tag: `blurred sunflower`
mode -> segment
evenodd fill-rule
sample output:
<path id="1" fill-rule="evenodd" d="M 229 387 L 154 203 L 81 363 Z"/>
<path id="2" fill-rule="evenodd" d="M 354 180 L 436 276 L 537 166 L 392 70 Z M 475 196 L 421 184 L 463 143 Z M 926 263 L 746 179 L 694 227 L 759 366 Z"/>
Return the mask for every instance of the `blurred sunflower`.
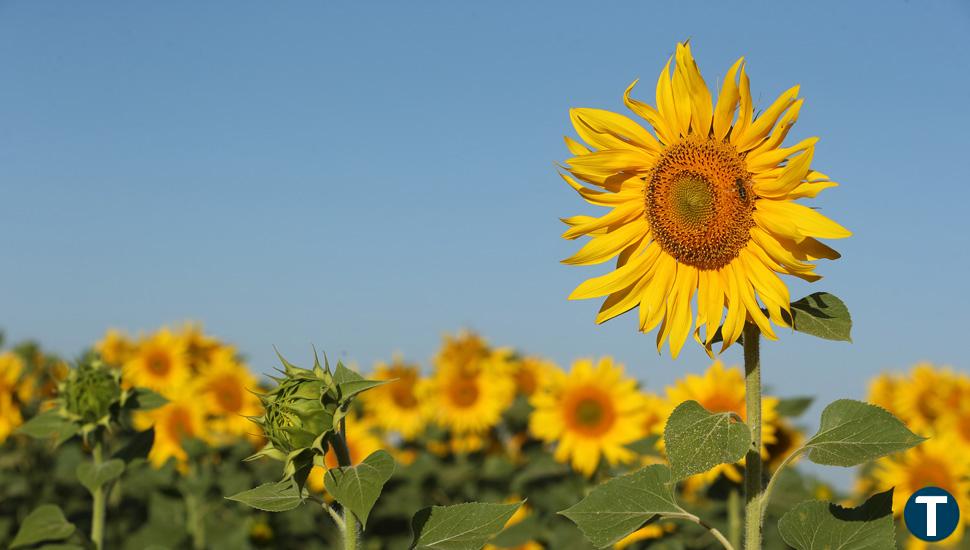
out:
<path id="1" fill-rule="evenodd" d="M 171 391 L 179 387 L 188 379 L 190 375 L 184 341 L 167 329 L 161 329 L 138 343 L 136 349 L 123 367 L 124 381 L 133 386 L 149 388 L 170 396 Z"/>
<path id="2" fill-rule="evenodd" d="M 613 546 L 614 550 L 624 550 L 639 541 L 660 539 L 667 534 L 676 530 L 676 525 L 669 523 L 652 523 L 641 528 L 620 540 Z"/>
<path id="3" fill-rule="evenodd" d="M 890 411 L 895 411 L 895 405 L 896 395 L 902 383 L 900 377 L 894 374 L 884 373 L 872 379 L 869 383 L 867 401 Z"/>
<path id="4" fill-rule="evenodd" d="M 95 344 L 94 348 L 98 353 L 105 364 L 115 367 L 120 367 L 126 363 L 135 350 L 136 346 L 126 333 L 114 328 L 107 330 L 103 338 Z"/>
<path id="5" fill-rule="evenodd" d="M 184 472 L 187 466 L 188 455 L 184 448 L 184 442 L 190 438 L 206 440 L 208 436 L 205 419 L 205 412 L 192 393 L 186 392 L 179 397 L 156 409 L 137 413 L 133 417 L 134 426 L 141 431 L 154 426 L 155 432 L 155 439 L 148 458 L 153 467 L 160 468 L 170 459 L 175 459 L 179 469 Z"/>
<path id="6" fill-rule="evenodd" d="M 258 381 L 243 364 L 238 361 L 234 350 L 229 347 L 222 347 L 210 356 L 208 367 L 200 376 L 197 382 L 197 391 L 204 398 L 206 411 L 213 416 L 209 421 L 209 427 L 212 433 L 223 439 L 231 440 L 239 435 L 257 439 L 261 437 L 252 433 L 256 430 L 253 423 L 247 418 L 262 415 L 262 407 L 259 397 L 252 392 L 258 390 Z"/>
<path id="7" fill-rule="evenodd" d="M 0 357 L 0 443 L 4 442 L 15 429 L 23 423 L 23 418 L 18 404 L 14 399 L 18 389 L 18 382 L 24 369 L 24 362 L 20 356 L 11 352 L 1 352 Z"/>
<path id="8" fill-rule="evenodd" d="M 622 365 L 615 364 L 612 358 L 604 357 L 594 365 L 592 360 L 585 359 L 574 362 L 569 374 L 558 372 L 545 388 L 533 395 L 530 401 L 535 409 L 529 420 L 529 430 L 537 438 L 557 445 L 554 456 L 559 462 L 570 462 L 573 468 L 587 476 L 592 476 L 603 457 L 611 465 L 630 462 L 637 456 L 626 445 L 644 437 L 644 400 L 638 390 L 636 381 L 624 376 Z"/>
<path id="9" fill-rule="evenodd" d="M 970 510 L 970 454 L 953 451 L 957 444 L 950 435 L 945 434 L 930 439 L 903 453 L 880 459 L 875 463 L 871 476 L 875 490 L 884 491 L 893 488 L 893 511 L 898 517 L 902 514 L 907 500 L 915 491 L 927 486 L 934 486 L 944 489 L 954 496 L 961 510 Z M 944 541 L 936 543 L 931 547 L 950 547 L 962 542 L 967 519 L 964 515 L 956 531 Z M 907 548 L 926 548 L 926 544 L 912 537 L 906 544 Z"/>
<path id="10" fill-rule="evenodd" d="M 502 413 L 510 403 L 514 395 L 515 387 L 513 380 L 506 374 L 495 368 L 486 365 L 474 369 L 452 366 L 441 368 L 431 378 L 420 381 L 416 389 L 419 401 L 429 417 L 434 419 L 438 424 L 459 434 L 484 431 L 496 425 L 501 419 Z"/>
<path id="11" fill-rule="evenodd" d="M 559 368 L 553 362 L 537 357 L 531 356 L 527 356 L 514 363 L 514 372 L 513 376 L 518 394 L 529 397 L 546 384 L 551 375 L 551 373 Z"/>
<path id="12" fill-rule="evenodd" d="M 690 374 L 666 389 L 666 394 L 671 410 L 679 404 L 688 400 L 694 400 L 710 412 L 734 412 L 747 422 L 746 409 L 744 376 L 738 367 L 725 368 L 721 361 L 715 361 L 702 376 Z M 778 401 L 777 397 L 765 396 L 762 400 L 762 446 L 761 453 L 765 460 L 769 458 L 768 447 L 778 443 L 777 433 L 779 418 L 777 411 Z M 693 476 L 685 481 L 685 491 L 691 493 L 702 486 L 710 484 L 722 474 L 732 481 L 738 483 L 743 480 L 743 474 L 736 464 L 722 464 L 704 473 Z"/>
<path id="13" fill-rule="evenodd" d="M 894 406 L 891 410 L 896 413 L 906 422 L 908 427 L 917 432 L 931 430 L 935 422 L 947 412 L 958 409 L 962 403 L 970 398 L 970 377 L 963 373 L 958 373 L 949 368 L 937 368 L 928 363 L 920 363 L 912 368 L 902 384 L 898 385 L 894 394 Z"/>
<path id="14" fill-rule="evenodd" d="M 346 418 L 347 434 L 346 432 L 347 443 L 351 464 L 357 465 L 373 453 L 384 447 L 382 440 L 375 433 L 376 426 L 371 419 L 362 416 L 352 415 Z M 308 487 L 313 491 L 319 493 L 324 492 L 325 488 L 324 481 L 324 476 L 327 469 L 339 467 L 339 462 L 334 450 L 330 447 L 324 457 L 325 467 L 316 466 L 312 469 L 307 481 Z"/>
<path id="15" fill-rule="evenodd" d="M 424 430 L 427 420 L 427 410 L 420 406 L 416 390 L 420 377 L 419 369 L 416 365 L 408 364 L 397 356 L 390 364 L 378 363 L 369 378 L 375 380 L 391 380 L 391 382 L 364 392 L 360 397 L 366 411 L 382 429 L 399 433 L 406 440 L 411 440 Z"/>
<path id="16" fill-rule="evenodd" d="M 19 406 L 14 402 L 12 394 L 0 390 L 0 445 L 4 442 L 15 429 L 23 423 L 22 415 Z"/>
<path id="17" fill-rule="evenodd" d="M 578 265 L 599 264 L 618 256 L 616 270 L 580 284 L 569 299 L 607 297 L 596 319 L 598 324 L 639 306 L 639 329 L 645 333 L 660 325 L 657 337 L 658 351 L 669 337 L 671 353 L 676 358 L 688 335 L 694 318 L 691 303 L 697 293 L 697 310 L 694 336 L 709 352 L 715 333 L 721 328 L 724 349 L 736 341 L 746 321 L 755 322 L 766 337 L 776 339 L 770 321 L 788 328 L 789 293 L 779 274 L 793 275 L 809 281 L 817 280 L 812 259 L 838 259 L 839 253 L 815 239 L 848 237 L 852 233 L 811 208 L 795 202 L 838 184 L 810 167 L 817 137 L 786 147 L 781 146 L 802 108 L 798 85 L 786 91 L 756 118 L 743 58 L 729 68 L 716 104 L 694 61 L 689 44 L 677 44 L 673 76 L 668 62 L 659 78 L 656 91 L 657 109 L 629 96 L 636 81 L 624 93 L 625 106 L 649 123 L 655 135 L 627 117 L 599 109 L 573 109 L 569 115 L 584 145 L 567 137 L 566 144 L 573 156 L 566 163 L 569 174 L 599 189 L 588 188 L 563 173 L 563 179 L 589 203 L 613 209 L 603 217 L 576 216 L 562 220 L 571 227 L 562 235 L 568 240 L 588 235 L 593 239 L 563 263 Z M 769 312 L 765 316 L 759 298 Z"/>
<path id="18" fill-rule="evenodd" d="M 188 322 L 183 325 L 177 333 L 177 337 L 182 341 L 185 350 L 186 358 L 189 368 L 195 371 L 199 371 L 205 368 L 211 363 L 214 358 L 214 354 L 218 352 L 222 346 L 218 340 L 205 334 L 202 324 L 193 322 Z"/>

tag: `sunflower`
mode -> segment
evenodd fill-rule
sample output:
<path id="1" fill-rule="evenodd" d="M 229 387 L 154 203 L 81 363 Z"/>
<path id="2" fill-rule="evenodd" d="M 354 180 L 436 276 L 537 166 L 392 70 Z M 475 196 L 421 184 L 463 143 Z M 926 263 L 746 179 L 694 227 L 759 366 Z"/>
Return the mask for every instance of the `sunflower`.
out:
<path id="1" fill-rule="evenodd" d="M 382 440 L 375 433 L 375 424 L 369 417 L 353 415 L 346 419 L 346 441 L 352 465 L 356 465 L 360 463 L 370 455 L 384 447 Z M 324 477 L 326 470 L 330 468 L 336 468 L 340 465 L 334 450 L 330 447 L 324 457 L 325 467 L 315 466 L 308 477 L 307 483 L 311 490 L 320 493 L 325 490 Z"/>
<path id="2" fill-rule="evenodd" d="M 702 376 L 690 374 L 666 389 L 667 400 L 671 410 L 677 405 L 685 401 L 694 400 L 710 412 L 733 412 L 746 421 L 745 381 L 741 371 L 738 367 L 725 368 L 722 362 L 716 360 Z M 777 397 L 765 396 L 762 400 L 762 442 L 761 455 L 767 460 L 770 456 L 767 448 L 778 443 L 777 433 L 779 418 L 777 411 L 778 401 Z M 688 493 L 715 480 L 722 474 L 734 482 L 740 482 L 743 475 L 736 464 L 722 464 L 709 471 L 693 476 L 685 482 L 685 488 Z"/>
<path id="3" fill-rule="evenodd" d="M 669 523 L 652 523 L 641 528 L 620 540 L 613 546 L 614 550 L 622 550 L 629 547 L 637 542 L 645 540 L 654 540 L 659 539 L 676 530 L 676 525 Z"/>
<path id="4" fill-rule="evenodd" d="M 123 367 L 125 381 L 133 386 L 150 388 L 166 395 L 186 382 L 190 374 L 185 347 L 183 340 L 167 329 L 161 329 L 149 337 L 139 342 L 136 349 Z"/>
<path id="5" fill-rule="evenodd" d="M 262 415 L 262 407 L 258 396 L 252 392 L 258 390 L 258 381 L 246 367 L 237 360 L 234 350 L 228 347 L 222 347 L 210 356 L 209 366 L 200 376 L 197 382 L 197 393 L 204 397 L 206 410 L 212 417 L 209 421 L 211 432 L 229 440 L 236 436 L 247 436 L 258 440 L 260 436 L 253 436 L 254 424 L 247 418 Z"/>
<path id="6" fill-rule="evenodd" d="M 199 323 L 190 322 L 184 324 L 178 332 L 177 337 L 182 341 L 185 351 L 188 365 L 192 370 L 197 371 L 205 369 L 214 358 L 214 356 L 222 347 L 218 340 L 205 334 L 202 325 Z"/>
<path id="7" fill-rule="evenodd" d="M 135 427 L 141 431 L 154 426 L 155 432 L 154 442 L 148 458 L 152 465 L 157 468 L 163 467 L 168 460 L 174 458 L 179 469 L 184 472 L 187 467 L 188 455 L 183 445 L 186 439 L 192 438 L 206 440 L 208 436 L 205 419 L 205 411 L 196 400 L 195 396 L 187 391 L 179 398 L 170 401 L 157 409 L 136 413 L 133 419 Z"/>
<path id="8" fill-rule="evenodd" d="M 913 368 L 902 384 L 897 387 L 894 397 L 893 410 L 915 431 L 924 431 L 931 430 L 938 419 L 947 413 L 958 409 L 970 396 L 970 376 L 955 372 L 949 368 L 937 368 L 928 363 L 920 363 Z"/>
<path id="9" fill-rule="evenodd" d="M 896 396 L 901 387 L 902 382 L 899 376 L 894 374 L 884 373 L 871 380 L 868 387 L 868 402 L 876 405 L 891 411 L 895 411 L 895 404 Z"/>
<path id="10" fill-rule="evenodd" d="M 499 364 L 489 361 L 484 361 L 472 368 L 467 365 L 451 365 L 444 362 L 431 379 L 421 380 L 416 387 L 418 399 L 426 414 L 440 425 L 459 435 L 484 432 L 496 425 L 501 419 L 502 414 L 514 397 L 515 383 Z"/>
<path id="11" fill-rule="evenodd" d="M 903 453 L 880 459 L 874 465 L 872 476 L 876 490 L 883 491 L 893 488 L 893 510 L 897 516 L 902 514 L 907 500 L 915 491 L 927 486 L 934 486 L 944 489 L 954 496 L 961 510 L 970 510 L 970 454 L 953 451 L 959 444 L 954 441 L 952 436 L 943 435 L 928 440 L 917 446 Z M 951 546 L 962 541 L 966 520 L 965 515 L 953 535 L 936 545 Z M 907 543 L 907 548 L 923 548 L 927 546 L 914 538 Z"/>
<path id="12" fill-rule="evenodd" d="M 538 357 L 528 356 L 514 363 L 513 377 L 515 382 L 517 393 L 524 396 L 529 397 L 546 384 L 553 371 L 558 370 L 558 367 L 552 362 Z"/>
<path id="13" fill-rule="evenodd" d="M 838 184 L 810 167 L 817 138 L 811 138 L 785 148 L 782 144 L 802 108 L 797 85 L 785 92 L 756 118 L 743 58 L 730 67 L 715 105 L 687 44 L 677 44 L 673 76 L 668 62 L 657 83 L 657 109 L 629 96 L 636 81 L 624 93 L 625 106 L 652 125 L 655 135 L 625 116 L 597 109 L 572 109 L 571 120 L 584 145 L 567 137 L 565 142 L 573 157 L 566 161 L 566 171 L 595 188 L 588 188 L 564 173 L 563 179 L 589 203 L 613 209 L 603 217 L 577 216 L 562 220 L 571 227 L 562 235 L 568 240 L 587 235 L 593 239 L 563 263 L 578 265 L 599 264 L 617 256 L 616 270 L 580 284 L 569 299 L 607 297 L 596 319 L 598 324 L 639 306 L 639 329 L 645 333 L 660 325 L 657 337 L 658 351 L 669 337 L 672 356 L 678 356 L 694 320 L 691 303 L 697 293 L 697 310 L 694 337 L 709 350 L 720 327 L 724 349 L 736 341 L 746 321 L 754 322 L 766 337 L 776 339 L 769 320 L 780 326 L 789 327 L 789 293 L 779 274 L 792 275 L 810 281 L 819 279 L 810 260 L 839 258 L 839 254 L 816 239 L 847 237 L 852 233 L 811 208 L 795 202 Z"/>
<path id="14" fill-rule="evenodd" d="M 23 423 L 22 415 L 19 406 L 14 400 L 12 394 L 0 390 L 0 445 L 4 442 L 15 429 Z"/>
<path id="15" fill-rule="evenodd" d="M 361 394 L 361 400 L 366 411 L 382 429 L 399 433 L 406 440 L 411 440 L 424 430 L 427 420 L 427 410 L 420 406 L 416 390 L 420 377 L 417 365 L 406 364 L 401 358 L 395 358 L 390 364 L 378 363 L 369 378 L 375 380 L 390 380 L 388 383 Z"/>
<path id="16" fill-rule="evenodd" d="M 135 350 L 135 344 L 126 333 L 114 328 L 107 330 L 103 338 L 95 344 L 95 350 L 100 354 L 101 358 L 106 364 L 116 367 L 120 367 L 125 364 L 132 355 Z"/>
<path id="17" fill-rule="evenodd" d="M 574 362 L 569 375 L 558 371 L 553 380 L 529 400 L 535 409 L 529 419 L 529 430 L 536 437 L 547 442 L 557 442 L 554 458 L 561 462 L 570 462 L 573 468 L 587 476 L 592 475 L 603 458 L 611 465 L 631 462 L 637 455 L 625 446 L 642 438 L 645 413 L 643 397 L 637 389 L 637 381 L 625 377 L 622 365 L 614 364 L 613 358 L 605 357 L 594 364 L 592 360 L 584 359 Z"/>

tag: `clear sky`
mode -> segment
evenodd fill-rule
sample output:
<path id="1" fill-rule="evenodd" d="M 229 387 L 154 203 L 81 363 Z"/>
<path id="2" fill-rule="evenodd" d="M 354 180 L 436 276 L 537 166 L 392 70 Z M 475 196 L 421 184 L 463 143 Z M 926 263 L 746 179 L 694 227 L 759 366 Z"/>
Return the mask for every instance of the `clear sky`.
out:
<path id="1" fill-rule="evenodd" d="M 843 184 L 815 200 L 824 212 L 856 232 L 837 245 L 845 257 L 822 265 L 823 282 L 792 285 L 794 296 L 825 289 L 846 300 L 855 318 L 854 344 L 832 343 L 793 333 L 763 346 L 766 383 L 783 395 L 818 394 L 822 400 L 863 396 L 866 379 L 883 369 L 903 368 L 923 359 L 966 369 L 970 216 L 970 1 L 915 1 L 772 3 L 660 2 L 230 2 L 0 2 L 0 233 L 3 239 L 0 287 L 0 324 L 12 340 L 34 336 L 58 352 L 73 355 L 113 326 L 137 332 L 188 319 L 202 320 L 210 331 L 238 345 L 259 371 L 274 366 L 274 343 L 295 362 L 307 361 L 311 344 L 366 367 L 396 351 L 426 364 L 444 332 L 471 326 L 497 344 L 512 345 L 565 363 L 578 356 L 613 354 L 652 389 L 707 366 L 707 356 L 690 344 L 677 362 L 655 352 L 653 335 L 637 334 L 632 314 L 598 327 L 592 321 L 600 303 L 566 301 L 572 287 L 607 268 L 559 265 L 579 244 L 561 240 L 559 217 L 592 212 L 556 175 L 555 163 L 568 156 L 562 142 L 573 105 L 622 110 L 622 90 L 640 76 L 645 100 L 676 41 L 690 38 L 701 69 L 714 87 L 735 58 L 745 55 L 759 106 L 797 82 L 806 101 L 792 139 L 821 135 L 815 165 Z M 741 361 L 736 348 L 723 356 L 730 364 Z"/>

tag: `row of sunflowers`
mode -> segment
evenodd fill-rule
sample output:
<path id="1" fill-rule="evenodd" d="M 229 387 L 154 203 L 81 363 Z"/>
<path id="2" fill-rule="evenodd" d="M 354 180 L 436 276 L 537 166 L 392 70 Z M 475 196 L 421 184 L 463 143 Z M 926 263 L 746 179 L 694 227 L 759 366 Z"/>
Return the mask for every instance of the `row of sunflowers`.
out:
<path id="1" fill-rule="evenodd" d="M 368 378 L 390 381 L 364 394 L 348 421 L 348 448 L 355 463 L 382 447 L 392 453 L 399 467 L 368 528 L 383 533 L 373 548 L 395 548 L 408 538 L 408 526 L 401 503 L 447 504 L 471 499 L 497 502 L 528 499 L 488 548 L 588 548 L 574 526 L 556 514 L 604 479 L 664 459 L 663 425 L 675 405 L 693 399 L 711 412 L 732 412 L 746 418 L 742 370 L 716 361 L 701 374 L 688 374 L 663 391 L 642 387 L 611 357 L 575 360 L 567 371 L 543 358 L 488 344 L 477 334 L 465 331 L 445 337 L 428 370 L 399 358 L 375 365 Z M 121 518 L 108 547 L 135 548 L 147 539 L 160 548 L 237 548 L 330 547 L 336 535 L 314 514 L 270 514 L 240 507 L 221 498 L 257 479 L 275 476 L 272 465 L 240 462 L 265 443 L 257 425 L 249 420 L 262 414 L 260 394 L 264 387 L 235 347 L 205 333 L 197 323 L 135 337 L 110 329 L 89 353 L 120 372 L 123 386 L 149 388 L 168 400 L 162 407 L 134 413 L 133 429 L 154 432 L 139 475 L 114 489 L 111 502 Z M 931 440 L 907 452 L 884 458 L 858 472 L 858 495 L 896 487 L 894 509 L 899 514 L 906 496 L 924 485 L 937 485 L 958 496 L 963 510 L 970 506 L 970 376 L 922 363 L 907 373 L 884 374 L 871 381 L 868 400 L 891 411 Z M 71 367 L 31 342 L 0 352 L 0 506 L 0 543 L 10 539 L 26 513 L 42 499 L 55 499 L 69 514 L 84 515 L 83 509 L 84 493 L 71 493 L 68 474 L 81 458 L 83 441 L 56 451 L 16 434 L 19 425 L 46 407 Z M 688 479 L 678 488 L 688 505 L 703 511 L 733 536 L 740 528 L 742 465 L 726 464 Z M 767 396 L 763 404 L 762 455 L 771 470 L 806 437 L 797 419 L 810 399 Z M 711 541 L 690 526 L 657 521 L 619 542 L 617 548 L 707 548 Z M 806 497 L 859 501 L 807 475 L 785 470 L 785 497 L 768 514 L 783 512 L 788 500 Z M 316 467 L 307 481 L 311 490 L 325 498 L 322 467 Z M 49 465 L 52 476 L 32 474 L 28 465 Z M 908 549 L 922 547 L 915 538 L 900 537 Z M 785 546 L 770 529 L 765 544 Z M 963 544 L 963 528 L 947 543 Z M 336 467 L 336 457 L 326 456 L 326 467 Z"/>

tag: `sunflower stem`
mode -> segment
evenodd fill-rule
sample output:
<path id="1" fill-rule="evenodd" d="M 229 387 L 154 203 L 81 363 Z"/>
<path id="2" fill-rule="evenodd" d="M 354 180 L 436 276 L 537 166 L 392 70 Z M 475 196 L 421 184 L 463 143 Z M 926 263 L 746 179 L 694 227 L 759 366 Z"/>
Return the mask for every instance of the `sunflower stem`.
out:
<path id="1" fill-rule="evenodd" d="M 760 361 L 760 332 L 757 326 L 749 322 L 744 327 L 743 336 L 744 358 L 746 389 L 745 393 L 747 422 L 752 434 L 752 443 L 745 457 L 745 550 L 762 550 L 762 516 L 761 512 L 763 487 L 762 478 L 762 458 L 760 453 L 762 445 L 762 402 L 761 368 Z"/>
<path id="2" fill-rule="evenodd" d="M 105 489 L 103 485 L 100 485 L 92 492 L 93 502 L 91 526 L 91 539 L 97 550 L 101 550 L 103 546 L 106 505 L 106 498 Z M 102 463 L 102 444 L 99 438 L 92 449 L 92 456 L 95 472 L 99 471 Z"/>
<path id="3" fill-rule="evenodd" d="M 742 506 L 740 491 L 736 488 L 732 488 L 728 496 L 727 506 L 728 524 L 728 537 L 732 545 L 736 548 L 741 548 L 742 534 L 742 514 L 741 510 Z"/>
<path id="4" fill-rule="evenodd" d="M 358 521 L 351 510 L 344 506 L 343 509 L 343 528 L 342 532 L 344 539 L 344 550 L 357 550 L 358 534 Z M 346 440 L 346 418 L 340 420 L 340 428 L 334 439 L 334 448 L 338 461 L 339 467 L 348 467 L 352 466 L 352 462 Z"/>

